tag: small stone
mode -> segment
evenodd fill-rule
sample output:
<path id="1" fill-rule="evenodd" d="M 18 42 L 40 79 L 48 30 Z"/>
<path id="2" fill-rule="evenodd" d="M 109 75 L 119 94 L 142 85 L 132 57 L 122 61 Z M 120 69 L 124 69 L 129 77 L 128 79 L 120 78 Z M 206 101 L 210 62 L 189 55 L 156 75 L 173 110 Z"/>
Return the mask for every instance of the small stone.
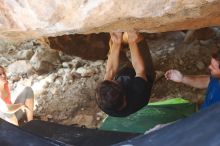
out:
<path id="1" fill-rule="evenodd" d="M 173 52 L 171 51 L 175 50 L 175 47 L 170 47 L 166 50 L 168 50 L 168 52 Z"/>
<path id="2" fill-rule="evenodd" d="M 176 43 L 172 43 L 169 45 L 173 47 L 175 44 Z"/>
<path id="3" fill-rule="evenodd" d="M 210 44 L 211 40 L 200 40 L 200 44 L 203 45 L 207 46 L 208 45 Z"/>
<path id="4" fill-rule="evenodd" d="M 19 51 L 17 55 L 19 60 L 20 58 L 22 61 L 22 59 L 26 60 L 30 60 L 34 53 L 32 50 L 23 50 Z"/>
<path id="5" fill-rule="evenodd" d="M 83 67 L 81 67 L 77 69 L 76 72 L 76 73 L 81 74 L 81 75 L 86 73 L 87 70 Z"/>
<path id="6" fill-rule="evenodd" d="M 61 85 L 63 83 L 59 80 L 56 80 L 55 83 L 57 85 Z"/>
<path id="7" fill-rule="evenodd" d="M 21 77 L 17 75 L 12 77 L 12 82 L 15 83 L 13 82 L 18 82 L 21 78 Z"/>
<path id="8" fill-rule="evenodd" d="M 49 119 L 52 119 L 53 117 L 53 116 L 49 114 L 50 115 L 45 116 Z"/>
<path id="9" fill-rule="evenodd" d="M 51 87 L 50 92 L 54 95 L 58 94 L 58 89 L 56 88 L 52 88 Z"/>
<path id="10" fill-rule="evenodd" d="M 98 60 L 90 64 L 93 66 L 99 66 L 105 63 L 104 62 L 103 60 Z"/>
<path id="11" fill-rule="evenodd" d="M 63 62 L 62 65 L 63 68 L 69 68 L 69 64 L 67 62 Z"/>
<path id="12" fill-rule="evenodd" d="M 203 70 L 205 68 L 205 64 L 204 63 L 200 61 L 201 62 L 197 62 L 196 65 L 196 66 L 199 70 Z"/>
<path id="13" fill-rule="evenodd" d="M 180 65 L 183 65 L 184 63 L 182 59 L 180 59 L 178 60 Z"/>
<path id="14" fill-rule="evenodd" d="M 59 69 L 57 73 L 60 75 L 64 74 L 65 72 L 63 68 L 62 68 L 60 69 Z"/>

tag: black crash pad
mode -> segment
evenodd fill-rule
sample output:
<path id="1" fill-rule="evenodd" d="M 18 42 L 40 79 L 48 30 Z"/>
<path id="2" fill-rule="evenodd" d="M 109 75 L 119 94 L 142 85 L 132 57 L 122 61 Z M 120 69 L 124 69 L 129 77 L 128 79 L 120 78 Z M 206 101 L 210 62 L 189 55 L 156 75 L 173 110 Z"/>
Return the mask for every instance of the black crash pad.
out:
<path id="1" fill-rule="evenodd" d="M 79 146 L 107 146 L 121 142 L 130 139 L 139 135 L 141 134 L 133 133 L 117 132 L 100 130 L 94 129 L 83 128 L 74 126 L 67 126 L 49 122 L 34 120 L 22 126 L 23 129 L 30 132 L 37 134 L 35 135 L 40 135 L 44 137 L 46 137 L 52 140 L 57 140 L 70 145 Z"/>
<path id="2" fill-rule="evenodd" d="M 0 146 L 63 146 L 67 145 L 62 143 L 62 142 L 55 141 L 31 134 L 30 132 L 25 131 L 20 128 L 9 123 L 4 121 L 5 120 L 0 119 Z"/>
<path id="3" fill-rule="evenodd" d="M 219 103 L 212 106 L 207 109 L 194 114 L 191 116 L 182 120 L 177 121 L 177 122 L 163 128 L 157 131 L 154 131 L 148 134 L 139 136 L 132 139 L 115 145 L 116 146 L 122 146 L 126 145 L 131 146 L 129 145 L 136 146 L 220 146 L 220 103 Z"/>

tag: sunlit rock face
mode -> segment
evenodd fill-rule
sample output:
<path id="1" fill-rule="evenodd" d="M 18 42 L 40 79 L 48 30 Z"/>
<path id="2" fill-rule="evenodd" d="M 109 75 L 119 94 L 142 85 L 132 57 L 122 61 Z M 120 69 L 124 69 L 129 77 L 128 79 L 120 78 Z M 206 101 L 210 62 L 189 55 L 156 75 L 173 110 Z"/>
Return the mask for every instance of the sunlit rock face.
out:
<path id="1" fill-rule="evenodd" d="M 218 26 L 220 23 L 220 0 L 143 0 L 76 0 L 19 0 L 0 0 L 0 38 L 15 40 L 33 38 L 41 36 L 57 36 L 65 34 L 76 34 L 94 33 L 116 31 L 123 31 L 134 30 L 145 32 L 161 32 L 188 29 L 192 29 L 210 26 Z"/>

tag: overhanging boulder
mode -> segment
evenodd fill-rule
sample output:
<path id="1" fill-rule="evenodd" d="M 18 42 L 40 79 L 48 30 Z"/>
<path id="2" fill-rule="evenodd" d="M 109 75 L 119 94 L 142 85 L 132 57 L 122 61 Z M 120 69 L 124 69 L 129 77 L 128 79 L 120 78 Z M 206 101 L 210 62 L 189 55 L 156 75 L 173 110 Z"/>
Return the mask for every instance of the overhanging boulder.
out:
<path id="1" fill-rule="evenodd" d="M 65 2 L 61 0 L 49 0 L 45 1 L 33 0 L 20 1 L 16 0 L 0 0 L 0 38 L 18 40 L 38 37 L 43 36 L 57 36 L 65 34 L 76 34 L 94 33 L 116 31 L 126 31 L 134 29 L 138 31 L 153 33 L 154 32 L 160 32 L 200 28 L 210 26 L 218 26 L 220 23 L 220 0 L 153 0 L 149 1 L 141 0 L 135 1 L 137 0 L 113 0 L 109 1 L 103 0 L 92 1 L 84 0 L 66 0 Z"/>

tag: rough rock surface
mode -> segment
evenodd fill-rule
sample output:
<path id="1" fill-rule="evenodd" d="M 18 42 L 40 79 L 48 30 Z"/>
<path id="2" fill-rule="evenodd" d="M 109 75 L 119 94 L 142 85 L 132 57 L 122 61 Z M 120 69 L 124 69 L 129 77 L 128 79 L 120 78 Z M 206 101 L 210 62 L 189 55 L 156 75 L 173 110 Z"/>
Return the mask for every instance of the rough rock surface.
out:
<path id="1" fill-rule="evenodd" d="M 70 55 L 79 56 L 85 59 L 93 60 L 106 59 L 109 48 L 109 41 L 110 35 L 107 33 L 101 33 L 97 34 L 93 34 L 85 35 L 80 34 L 70 35 L 66 35 L 55 37 L 49 37 L 47 40 L 49 46 L 54 49 L 59 50 L 66 53 Z"/>
<path id="2" fill-rule="evenodd" d="M 220 0 L 147 0 L 128 0 L 113 0 L 109 1 L 103 0 L 98 0 L 94 1 L 90 0 L 48 0 L 44 1 L 34 0 L 0 0 L 0 37 L 2 38 L 14 40 L 24 39 L 42 36 L 56 36 L 66 34 L 73 34 L 92 33 L 116 31 L 125 31 L 134 29 L 139 31 L 150 32 L 161 32 L 178 30 L 199 28 L 209 26 L 218 26 L 220 23 Z"/>

